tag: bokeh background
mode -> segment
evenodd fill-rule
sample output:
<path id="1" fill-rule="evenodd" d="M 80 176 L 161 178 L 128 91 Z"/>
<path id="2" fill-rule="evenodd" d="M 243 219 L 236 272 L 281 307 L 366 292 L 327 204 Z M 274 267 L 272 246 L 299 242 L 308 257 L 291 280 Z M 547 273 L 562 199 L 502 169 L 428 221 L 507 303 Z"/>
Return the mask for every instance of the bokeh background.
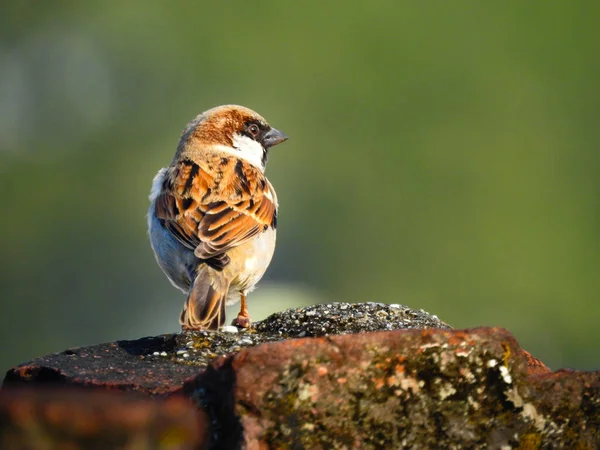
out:
<path id="1" fill-rule="evenodd" d="M 169 164 L 185 122 L 218 103 L 239 103 L 255 109 L 292 138 L 271 152 L 267 173 L 278 192 L 281 207 L 277 254 L 263 283 L 249 299 L 253 319 L 284 308 L 331 301 L 368 301 L 400 303 L 431 312 L 456 327 L 506 326 L 528 350 L 554 368 L 600 369 L 600 27 L 600 2 L 421 2 L 369 1 L 342 4 L 322 1 L 130 2 L 44 2 L 6 0 L 0 14 L 0 229 L 0 370 L 42 354 L 80 345 L 178 331 L 177 317 L 184 300 L 158 269 L 147 241 L 145 217 L 151 180 L 159 168 Z"/>

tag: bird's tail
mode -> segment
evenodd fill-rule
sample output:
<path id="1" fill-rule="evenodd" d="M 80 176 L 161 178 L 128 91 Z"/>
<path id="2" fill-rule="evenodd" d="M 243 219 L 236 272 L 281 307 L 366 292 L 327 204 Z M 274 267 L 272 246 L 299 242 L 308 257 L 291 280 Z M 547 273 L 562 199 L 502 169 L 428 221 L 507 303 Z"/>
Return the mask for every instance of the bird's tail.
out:
<path id="1" fill-rule="evenodd" d="M 226 279 L 223 271 L 216 270 L 206 265 L 202 265 L 194 281 L 180 317 L 180 323 L 184 329 L 191 329 L 195 330 L 204 329 L 216 330 L 225 323 L 225 303 L 229 288 L 230 281 Z"/>

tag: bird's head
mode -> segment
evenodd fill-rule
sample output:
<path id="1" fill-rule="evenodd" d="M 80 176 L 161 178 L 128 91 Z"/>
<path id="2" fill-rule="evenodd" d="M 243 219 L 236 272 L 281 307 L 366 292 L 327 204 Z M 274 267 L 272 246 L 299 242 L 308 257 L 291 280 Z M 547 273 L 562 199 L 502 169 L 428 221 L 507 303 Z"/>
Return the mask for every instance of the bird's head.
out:
<path id="1" fill-rule="evenodd" d="M 289 139 L 284 133 L 270 126 L 264 118 L 254 111 L 246 107 L 235 105 L 223 105 L 211 109 L 199 115 L 187 125 L 182 135 L 178 150 L 182 151 L 185 147 L 198 145 L 202 147 L 224 152 L 230 155 L 246 160 L 262 170 L 265 168 L 269 149 L 274 146 Z"/>

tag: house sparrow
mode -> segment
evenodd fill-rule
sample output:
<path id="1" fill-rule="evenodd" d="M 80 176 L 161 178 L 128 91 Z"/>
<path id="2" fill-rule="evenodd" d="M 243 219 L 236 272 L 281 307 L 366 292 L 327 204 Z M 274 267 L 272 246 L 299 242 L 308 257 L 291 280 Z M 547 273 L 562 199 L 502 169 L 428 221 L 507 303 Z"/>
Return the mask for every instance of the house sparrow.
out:
<path id="1" fill-rule="evenodd" d="M 242 106 L 224 105 L 209 110 L 194 118 L 184 129 L 171 165 L 160 170 L 153 180 L 148 215 L 148 226 L 151 245 L 158 263 L 173 285 L 188 295 L 179 320 L 183 329 L 219 329 L 225 322 L 225 306 L 241 301 L 240 312 L 232 324 L 243 327 L 251 326 L 245 298 L 265 273 L 274 253 L 277 221 L 277 198 L 273 187 L 264 174 L 269 149 L 287 139 L 286 135 L 272 127 L 256 112 Z"/>

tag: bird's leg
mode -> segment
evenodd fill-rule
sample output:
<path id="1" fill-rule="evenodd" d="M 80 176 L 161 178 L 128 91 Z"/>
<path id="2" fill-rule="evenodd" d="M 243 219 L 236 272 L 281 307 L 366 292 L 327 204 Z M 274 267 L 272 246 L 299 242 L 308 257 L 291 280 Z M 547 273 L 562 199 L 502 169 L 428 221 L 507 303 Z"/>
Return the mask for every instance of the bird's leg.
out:
<path id="1" fill-rule="evenodd" d="M 241 299 L 240 311 L 238 314 L 237 318 L 232 321 L 232 325 L 243 328 L 250 328 L 251 322 L 247 307 L 246 300 L 246 296 L 244 293 L 240 293 Z"/>

